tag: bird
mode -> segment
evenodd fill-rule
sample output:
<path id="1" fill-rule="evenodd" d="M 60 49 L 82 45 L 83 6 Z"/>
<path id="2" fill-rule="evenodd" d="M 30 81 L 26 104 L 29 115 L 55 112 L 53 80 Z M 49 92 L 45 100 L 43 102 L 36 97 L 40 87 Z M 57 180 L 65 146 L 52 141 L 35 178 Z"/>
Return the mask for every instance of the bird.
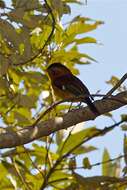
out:
<path id="1" fill-rule="evenodd" d="M 56 96 L 62 99 L 62 100 L 67 99 L 73 99 L 73 102 L 81 101 L 87 104 L 91 111 L 97 116 L 99 115 L 99 112 L 95 105 L 94 105 L 92 101 L 93 99 L 88 89 L 81 80 L 74 75 L 72 73 L 70 69 L 64 65 L 58 62 L 57 62 L 49 65 L 46 70 L 48 74 L 49 78 L 51 82 L 51 85 L 53 89 L 55 96 Z M 84 97 L 83 96 L 85 97 L 81 99 L 80 97 Z M 79 101 L 78 99 L 79 96 Z"/>

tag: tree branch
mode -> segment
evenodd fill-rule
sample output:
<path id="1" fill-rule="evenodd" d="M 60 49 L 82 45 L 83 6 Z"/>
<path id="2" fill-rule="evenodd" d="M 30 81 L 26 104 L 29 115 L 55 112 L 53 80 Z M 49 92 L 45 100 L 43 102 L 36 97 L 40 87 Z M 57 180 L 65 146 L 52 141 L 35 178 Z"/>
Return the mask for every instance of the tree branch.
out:
<path id="1" fill-rule="evenodd" d="M 1 149 L 5 148 L 9 148 L 25 144 L 33 141 L 42 137 L 47 136 L 54 132 L 62 129 L 66 129 L 72 126 L 85 121 L 93 120 L 97 117 L 90 111 L 91 110 L 88 107 L 82 108 L 71 111 L 67 113 L 60 117 L 55 117 L 55 118 L 44 121 L 39 121 L 36 125 L 26 127 L 18 131 L 11 131 L 13 132 L 7 131 L 6 128 L 3 134 L 1 131 L 0 138 L 0 147 Z M 94 102 L 96 104 L 95 105 L 99 111 L 100 115 L 117 109 L 127 104 L 127 91 L 123 92 L 122 92 L 114 96 L 111 97 L 113 98 L 99 100 Z"/>

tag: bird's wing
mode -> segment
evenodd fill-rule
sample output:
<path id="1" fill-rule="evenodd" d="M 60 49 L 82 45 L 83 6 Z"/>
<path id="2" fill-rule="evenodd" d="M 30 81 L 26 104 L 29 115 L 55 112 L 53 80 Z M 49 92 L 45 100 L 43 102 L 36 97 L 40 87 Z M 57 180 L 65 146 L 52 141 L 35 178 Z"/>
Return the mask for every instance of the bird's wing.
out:
<path id="1" fill-rule="evenodd" d="M 67 91 L 76 96 L 85 95 L 90 94 L 86 86 L 76 77 L 72 75 L 64 75 L 66 76 L 62 76 L 56 79 L 55 83 L 54 83 L 57 88 L 59 88 L 59 89 Z"/>

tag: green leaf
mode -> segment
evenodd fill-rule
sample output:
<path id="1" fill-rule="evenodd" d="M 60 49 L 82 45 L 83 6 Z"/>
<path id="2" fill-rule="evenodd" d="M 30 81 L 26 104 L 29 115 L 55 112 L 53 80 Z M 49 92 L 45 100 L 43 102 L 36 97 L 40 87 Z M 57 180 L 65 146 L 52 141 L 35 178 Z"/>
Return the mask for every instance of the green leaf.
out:
<path id="1" fill-rule="evenodd" d="M 43 182 L 44 178 L 42 178 L 42 176 L 40 172 L 36 174 L 26 173 L 25 176 L 25 180 L 27 183 L 27 188 L 28 186 L 29 184 L 29 189 L 39 190 Z M 22 189 L 22 186 L 21 187 Z"/>
<path id="2" fill-rule="evenodd" d="M 19 125 L 28 125 L 32 123 L 31 113 L 28 109 L 24 107 L 25 108 L 20 108 L 16 109 L 13 111 L 15 120 L 17 121 Z"/>
<path id="3" fill-rule="evenodd" d="M 86 37 L 82 38 L 73 40 L 76 42 L 76 45 L 87 43 L 97 43 L 96 39 L 91 37 Z"/>
<path id="4" fill-rule="evenodd" d="M 35 104 L 37 100 L 37 97 L 33 95 L 30 96 L 19 94 L 16 96 L 17 97 L 13 99 L 14 103 L 15 103 L 19 106 L 21 106 L 29 109 L 37 107 L 36 106 L 36 104 Z"/>
<path id="5" fill-rule="evenodd" d="M 2 76 L 6 74 L 8 70 L 9 66 L 9 62 L 7 58 L 1 55 L 0 56 L 0 76 Z"/>
<path id="6" fill-rule="evenodd" d="M 123 131 L 127 131 L 127 125 L 125 124 L 124 124 L 119 127 L 121 127 Z"/>
<path id="7" fill-rule="evenodd" d="M 75 156 L 73 159 L 72 157 L 69 161 L 69 165 L 68 163 L 69 167 L 69 169 L 72 170 L 76 169 L 76 164 L 77 166 Z"/>
<path id="8" fill-rule="evenodd" d="M 18 50 L 19 49 L 19 45 L 21 42 L 20 36 L 19 35 L 16 31 L 16 29 L 12 26 L 14 25 L 11 25 L 8 21 L 1 19 L 0 20 L 0 32 L 5 40 L 7 40 L 7 41 L 12 43 L 12 44 L 15 48 L 15 50 Z"/>
<path id="9" fill-rule="evenodd" d="M 78 155 L 91 152 L 92 151 L 98 150 L 97 149 L 97 148 L 93 146 L 91 146 L 87 145 L 89 146 L 85 145 L 87 146 L 84 145 L 77 148 L 77 149 L 72 152 L 77 155 Z"/>
<path id="10" fill-rule="evenodd" d="M 60 27 L 62 26 L 57 24 L 56 26 L 56 30 L 54 38 L 54 40 L 57 45 L 61 45 L 63 42 L 63 38 L 65 34 L 65 33 L 62 27 Z"/>
<path id="11" fill-rule="evenodd" d="M 38 0 L 28 0 L 30 1 L 24 0 L 15 0 L 17 1 L 13 0 L 13 6 L 17 8 L 15 9 L 22 8 L 29 9 L 33 9 L 38 7 L 40 5 Z"/>
<path id="12" fill-rule="evenodd" d="M 110 80 L 105 82 L 108 84 L 112 84 L 110 85 L 115 86 L 119 81 L 119 80 L 116 76 L 112 76 Z"/>
<path id="13" fill-rule="evenodd" d="M 82 5 L 80 4 L 82 4 L 80 0 L 65 0 L 66 3 L 74 3 Z"/>
<path id="14" fill-rule="evenodd" d="M 62 139 L 63 141 L 64 136 L 64 131 L 62 130 L 58 131 L 56 133 L 56 142 L 58 146 L 61 142 Z"/>
<path id="15" fill-rule="evenodd" d="M 54 184 L 59 184 L 61 179 L 61 183 L 62 181 L 62 180 L 66 178 L 67 180 L 68 178 L 68 182 L 69 181 L 73 179 L 72 175 L 61 171 L 54 171 L 49 180 L 49 184 L 50 183 L 52 182 L 53 185 Z M 53 181 L 55 182 L 53 183 L 52 180 Z M 58 181 L 58 182 L 57 183 L 57 181 Z"/>
<path id="16" fill-rule="evenodd" d="M 0 181 L 4 179 L 8 173 L 8 170 L 4 165 L 2 161 L 0 164 L 0 171 L 3 171 L 1 172 L 0 173 Z"/>
<path id="17" fill-rule="evenodd" d="M 91 169 L 91 165 L 89 160 L 88 157 L 85 157 L 83 160 L 83 165 L 85 169 Z"/>
<path id="18" fill-rule="evenodd" d="M 105 176 L 114 176 L 116 166 L 114 162 L 113 164 L 110 160 L 111 159 L 109 153 L 107 149 L 105 149 L 103 155 L 102 163 L 103 162 L 108 162 L 103 164 L 102 165 L 102 174 Z"/>
<path id="19" fill-rule="evenodd" d="M 96 129 L 98 128 L 93 127 L 86 129 L 85 129 L 81 131 L 74 134 L 71 134 L 69 138 L 66 141 L 66 138 L 64 142 L 63 140 L 59 146 L 58 150 L 57 150 L 58 152 L 63 154 L 66 153 L 75 147 L 79 144 L 81 145 L 81 144 L 85 139 L 86 138 L 92 136 L 93 136 L 100 130 Z M 74 149 L 72 153 L 76 154 L 76 150 L 78 154 L 78 148 L 81 146 L 77 147 L 75 150 Z M 83 152 L 84 154 L 86 150 L 87 153 L 88 151 L 88 150 L 87 147 L 85 151 L 85 146 Z M 89 150 L 89 152 L 91 148 L 94 149 L 92 146 Z M 61 151 L 62 149 L 62 153 Z"/>
<path id="20" fill-rule="evenodd" d="M 127 167 L 127 138 L 125 134 L 124 136 L 124 145 L 123 143 L 124 149 L 124 156 L 125 154 L 124 159 L 124 160 Z"/>
<path id="21" fill-rule="evenodd" d="M 37 144 L 33 143 L 32 146 L 32 148 L 33 152 L 29 153 L 33 156 L 37 156 L 36 157 L 35 159 L 36 163 L 41 164 L 45 164 L 45 160 L 47 153 L 47 149 L 45 147 L 41 146 L 41 147 Z M 59 156 L 57 153 L 51 152 L 49 149 L 49 152 L 48 152 L 50 156 L 50 159 L 53 161 L 57 160 Z"/>
<path id="22" fill-rule="evenodd" d="M 127 121 L 127 114 L 122 114 L 121 117 L 122 122 L 123 121 Z"/>
<path id="23" fill-rule="evenodd" d="M 97 21 L 93 24 L 87 24 L 81 21 L 80 22 L 76 22 L 72 24 L 67 28 L 66 32 L 68 36 L 68 37 L 73 36 L 74 37 L 79 34 L 86 33 L 96 29 L 99 25 L 103 24 L 103 22 L 99 21 Z"/>
<path id="24" fill-rule="evenodd" d="M 74 60 L 78 60 L 79 58 L 79 60 L 83 58 L 85 58 L 87 62 L 87 59 L 92 61 L 97 62 L 95 59 L 84 53 L 81 53 L 76 50 L 72 49 L 68 51 L 62 50 L 61 50 L 54 52 L 54 53 L 52 57 L 51 63 L 52 61 L 52 63 L 57 62 L 60 60 L 62 61 L 60 62 L 65 62 L 69 63 L 69 61 L 72 61 L 78 63 Z"/>

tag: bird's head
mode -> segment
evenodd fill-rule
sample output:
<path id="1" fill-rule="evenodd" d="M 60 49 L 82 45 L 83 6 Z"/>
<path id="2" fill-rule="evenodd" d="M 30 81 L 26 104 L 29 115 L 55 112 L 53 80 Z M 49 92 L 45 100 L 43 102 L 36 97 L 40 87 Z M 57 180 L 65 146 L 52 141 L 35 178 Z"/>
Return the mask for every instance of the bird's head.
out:
<path id="1" fill-rule="evenodd" d="M 47 69 L 48 70 L 46 70 L 48 74 L 52 81 L 53 80 L 57 78 L 67 74 L 71 74 L 71 72 L 67 67 L 60 63 L 54 63 L 50 65 Z"/>

